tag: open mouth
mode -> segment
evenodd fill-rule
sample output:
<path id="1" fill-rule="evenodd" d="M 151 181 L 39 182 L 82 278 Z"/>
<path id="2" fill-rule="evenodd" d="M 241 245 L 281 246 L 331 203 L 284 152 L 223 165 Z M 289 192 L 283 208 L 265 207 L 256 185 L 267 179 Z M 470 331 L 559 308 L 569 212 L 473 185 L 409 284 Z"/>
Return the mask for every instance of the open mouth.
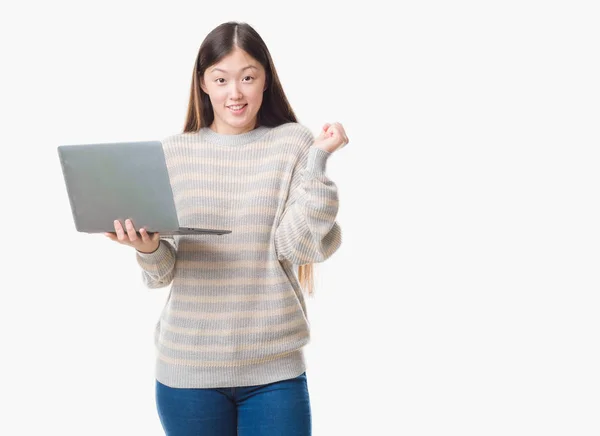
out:
<path id="1" fill-rule="evenodd" d="M 245 104 L 241 105 L 236 105 L 228 106 L 228 108 L 232 113 L 237 114 L 242 113 L 245 109 L 247 105 L 248 104 Z"/>

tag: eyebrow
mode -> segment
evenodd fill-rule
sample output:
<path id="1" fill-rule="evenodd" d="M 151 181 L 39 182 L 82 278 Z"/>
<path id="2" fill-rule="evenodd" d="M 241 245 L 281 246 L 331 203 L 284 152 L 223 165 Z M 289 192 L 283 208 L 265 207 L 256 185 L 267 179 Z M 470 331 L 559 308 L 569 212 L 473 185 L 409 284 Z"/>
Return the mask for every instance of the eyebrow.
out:
<path id="1" fill-rule="evenodd" d="M 210 71 L 211 73 L 219 71 L 220 72 L 227 73 L 227 71 L 219 68 L 215 68 Z M 258 69 L 256 66 L 250 65 L 241 69 L 240 71 L 243 71 L 247 69 Z"/>

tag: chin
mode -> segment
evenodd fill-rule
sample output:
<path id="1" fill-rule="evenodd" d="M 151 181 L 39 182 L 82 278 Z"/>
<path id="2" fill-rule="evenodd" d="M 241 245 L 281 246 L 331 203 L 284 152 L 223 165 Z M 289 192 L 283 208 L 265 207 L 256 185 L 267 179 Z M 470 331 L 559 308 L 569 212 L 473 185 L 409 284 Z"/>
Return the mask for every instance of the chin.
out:
<path id="1" fill-rule="evenodd" d="M 256 120 L 256 118 L 248 117 L 241 118 L 243 119 L 238 118 L 232 119 L 228 119 L 228 123 L 232 126 L 237 127 L 239 128 L 244 127 L 251 123 L 251 120 Z"/>

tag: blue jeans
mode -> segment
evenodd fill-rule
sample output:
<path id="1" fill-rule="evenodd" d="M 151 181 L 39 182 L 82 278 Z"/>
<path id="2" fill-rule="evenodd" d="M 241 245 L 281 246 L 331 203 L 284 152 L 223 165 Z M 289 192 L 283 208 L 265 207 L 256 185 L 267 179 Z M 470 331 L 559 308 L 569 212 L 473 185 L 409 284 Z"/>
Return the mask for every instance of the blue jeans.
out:
<path id="1" fill-rule="evenodd" d="M 229 388 L 208 388 L 204 389 L 172 388 L 156 381 L 156 404 L 160 420 L 167 436 L 269 436 L 274 435 L 297 436 L 311 436 L 311 411 L 306 376 L 306 372 L 297 377 L 290 379 L 263 385 Z"/>

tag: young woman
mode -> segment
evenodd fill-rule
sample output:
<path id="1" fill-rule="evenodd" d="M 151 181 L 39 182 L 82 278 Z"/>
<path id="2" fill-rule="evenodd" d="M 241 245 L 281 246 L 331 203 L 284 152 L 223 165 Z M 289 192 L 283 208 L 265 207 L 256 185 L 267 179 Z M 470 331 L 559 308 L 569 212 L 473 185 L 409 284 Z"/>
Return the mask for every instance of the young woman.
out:
<path id="1" fill-rule="evenodd" d="M 115 221 L 115 234 L 105 234 L 112 240 L 134 247 L 145 285 L 155 288 L 171 285 L 170 294 L 156 327 L 156 404 L 162 425 L 168 436 L 191 435 L 311 435 L 311 413 L 303 348 L 309 342 L 309 328 L 303 291 L 312 292 L 312 264 L 325 261 L 341 246 L 341 229 L 336 220 L 338 202 L 337 187 L 326 175 L 326 163 L 331 154 L 349 142 L 341 123 L 325 124 L 317 137 L 299 123 L 285 95 L 267 47 L 257 32 L 247 23 L 227 22 L 213 29 L 201 44 L 194 68 L 185 131 L 162 140 L 181 226 L 232 229 L 232 233 L 220 236 L 210 235 L 162 237 L 139 228 L 139 237 L 131 220 Z"/>

